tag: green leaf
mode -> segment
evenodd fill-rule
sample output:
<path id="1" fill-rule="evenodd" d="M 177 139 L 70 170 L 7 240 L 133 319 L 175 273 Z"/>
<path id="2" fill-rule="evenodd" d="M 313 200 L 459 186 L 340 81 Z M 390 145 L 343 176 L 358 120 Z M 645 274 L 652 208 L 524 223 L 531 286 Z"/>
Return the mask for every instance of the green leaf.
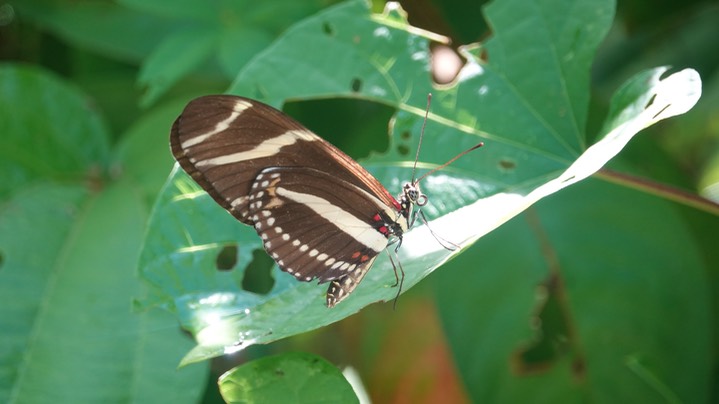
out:
<path id="1" fill-rule="evenodd" d="M 119 4 L 90 1 L 67 1 L 29 0 L 18 5 L 18 13 L 35 21 L 70 43 L 115 59 L 142 64 L 138 83 L 145 91 L 141 101 L 142 106 L 150 106 L 182 78 L 197 70 L 201 66 L 220 66 L 226 75 L 221 80 L 233 77 L 252 55 L 264 48 L 293 22 L 318 10 L 327 4 L 327 0 L 300 1 L 288 0 L 209 2 L 202 0 L 185 0 L 181 2 L 122 0 Z M 203 71 L 203 78 L 218 76 L 219 71 Z"/>
<path id="2" fill-rule="evenodd" d="M 352 387 L 336 367 L 318 356 L 305 353 L 289 353 L 281 355 L 271 356 L 256 360 L 235 368 L 221 376 L 219 380 L 220 392 L 227 403 L 316 403 L 320 402 L 335 403 L 345 403 L 358 402 Z"/>
<path id="3" fill-rule="evenodd" d="M 677 210 L 669 203 L 641 193 L 596 180 L 590 180 L 548 199 L 481 240 L 437 275 L 436 288 L 440 312 L 455 360 L 472 401 L 479 402 L 683 402 L 706 402 L 710 386 L 711 359 L 705 354 L 710 350 L 712 321 L 706 268 L 693 236 Z M 555 300 L 556 312 L 548 311 L 547 302 Z"/>
<path id="4" fill-rule="evenodd" d="M 371 157 L 364 165 L 389 189 L 397 191 L 412 175 L 411 164 L 417 145 L 428 92 L 434 94 L 419 164 L 420 175 L 483 140 L 487 146 L 422 181 L 422 188 L 432 202 L 425 208 L 433 232 L 464 248 L 544 197 L 593 174 L 621 150 L 639 130 L 659 120 L 684 112 L 695 103 L 702 89 L 697 73 L 689 69 L 663 78 L 664 68 L 642 73 L 617 94 L 617 102 L 599 142 L 586 148 L 584 131 L 588 98 L 588 74 L 593 53 L 612 21 L 612 1 L 536 1 L 527 6 L 523 1 L 505 0 L 486 8 L 494 35 L 484 46 L 488 61 L 478 59 L 478 46 L 464 48 L 467 62 L 454 86 L 435 90 L 428 79 L 428 40 L 442 38 L 407 25 L 402 10 L 390 5 L 383 15 L 372 15 L 363 1 L 348 2 L 300 22 L 244 68 L 231 88 L 231 92 L 255 97 L 277 106 L 286 99 L 330 97 L 357 97 L 384 103 L 399 110 L 392 122 L 391 149 L 385 154 Z M 292 281 L 290 276 L 274 269 L 275 287 L 264 296 L 245 292 L 240 284 L 250 259 L 241 259 L 231 274 L 216 271 L 215 260 L 224 245 L 237 244 L 245 258 L 260 244 L 252 229 L 240 225 L 220 209 L 183 174 L 173 173 L 154 210 L 140 262 L 141 270 L 153 282 L 155 294 L 149 299 L 175 309 L 183 324 L 195 333 L 199 346 L 184 359 L 189 362 L 236 350 L 254 343 L 265 343 L 337 321 L 373 302 L 392 300 L 396 295 L 395 276 L 386 254 L 382 254 L 353 295 L 331 311 L 323 307 L 325 287 Z M 423 225 L 405 234 L 400 254 L 406 291 L 459 251 L 446 251 Z M 315 43 L 309 50 L 301 44 Z"/>
<path id="5" fill-rule="evenodd" d="M 228 77 L 232 77 L 255 55 L 271 44 L 274 38 L 271 33 L 261 29 L 261 27 L 231 27 L 226 28 L 220 35 L 220 41 L 218 53 L 218 58 L 221 66 Z"/>
<path id="6" fill-rule="evenodd" d="M 133 163 L 131 159 L 118 158 L 110 171 L 117 180 L 111 181 L 99 172 L 89 181 L 80 173 L 110 166 L 107 138 L 101 117 L 88 107 L 84 95 L 43 71 L 19 66 L 5 66 L 0 78 L 0 92 L 0 104 L 12 106 L 13 113 L 4 117 L 2 139 L 7 149 L 24 158 L 13 161 L 15 171 L 36 167 L 51 166 L 9 184 L 0 209 L 0 293 L 6 300 L 0 310 L 0 402 L 19 402 L 194 401 L 201 394 L 206 365 L 176 371 L 177 358 L 190 347 L 190 341 L 170 322 L 167 314 L 156 311 L 138 315 L 131 312 L 131 297 L 145 293 L 134 272 L 148 212 L 147 196 L 138 184 L 148 184 L 147 179 L 122 176 L 122 168 Z M 155 170 L 168 170 L 164 144 L 162 150 L 155 149 Z M 147 143 L 148 133 L 133 139 Z M 127 153 L 126 157 L 135 157 L 139 153 Z M 48 147 L 55 146 L 54 155 Z"/>
<path id="7" fill-rule="evenodd" d="M 219 2 L 202 2 L 195 0 L 180 0 L 169 2 L 158 0 L 118 0 L 118 3 L 128 8 L 133 9 L 144 14 L 153 15 L 165 18 L 184 20 L 193 20 L 211 22 L 219 15 Z"/>
<path id="8" fill-rule="evenodd" d="M 121 7 L 112 2 L 99 2 L 91 0 L 75 1 L 67 1 L 27 0 L 13 5 L 17 7 L 19 15 L 34 21 L 69 43 L 79 48 L 91 50 L 112 58 L 124 61 L 139 62 L 158 44 L 161 38 L 172 30 L 176 22 L 158 18 Z"/>
<path id="9" fill-rule="evenodd" d="M 147 106 L 156 101 L 158 97 L 164 93 L 183 76 L 195 69 L 208 58 L 216 45 L 217 39 L 213 29 L 201 28 L 192 30 L 187 29 L 168 36 L 158 45 L 144 62 L 138 78 L 138 83 L 144 87 L 145 92 L 141 100 L 142 105 Z"/>
<path id="10" fill-rule="evenodd" d="M 171 169 L 174 162 L 169 151 L 169 144 L 167 136 L 168 128 L 176 117 L 176 111 L 182 107 L 180 101 L 161 105 L 149 111 L 131 126 L 123 136 L 121 141 L 113 151 L 110 165 L 111 171 L 121 173 L 126 179 L 134 182 L 133 187 L 147 201 L 147 205 L 151 206 L 156 198 L 159 191 L 163 186 L 166 180 L 166 172 Z"/>
<path id="11" fill-rule="evenodd" d="M 0 145 L 0 170 L 3 174 L 0 180 L 0 198 L 8 195 L 12 190 L 37 180 L 81 181 L 98 177 L 104 170 L 109 151 L 108 136 L 104 123 L 92 110 L 92 106 L 88 99 L 71 86 L 48 74 L 44 74 L 36 68 L 28 67 L 19 68 L 12 65 L 0 65 Z"/>

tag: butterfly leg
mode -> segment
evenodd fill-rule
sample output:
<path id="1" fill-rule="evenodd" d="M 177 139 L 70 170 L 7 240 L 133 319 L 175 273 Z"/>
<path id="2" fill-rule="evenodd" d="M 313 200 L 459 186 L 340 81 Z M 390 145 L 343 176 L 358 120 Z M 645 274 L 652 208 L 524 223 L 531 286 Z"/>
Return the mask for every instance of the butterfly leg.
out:
<path id="1" fill-rule="evenodd" d="M 396 279 L 396 283 L 391 287 L 399 287 L 393 303 L 393 309 L 396 309 L 397 302 L 402 290 L 405 274 L 398 256 L 397 257 L 397 252 L 401 243 L 401 238 L 396 248 L 395 249 L 394 254 L 397 261 L 397 265 L 392 257 L 393 253 L 388 251 L 388 255 L 393 268 Z M 401 276 L 398 275 L 397 268 L 399 268 L 399 272 Z"/>
<path id="2" fill-rule="evenodd" d="M 427 227 L 431 234 L 438 242 L 441 246 L 447 250 L 452 251 L 458 250 L 462 247 L 442 237 L 437 234 L 432 230 L 426 217 L 422 210 L 417 210 L 420 216 L 422 221 Z"/>

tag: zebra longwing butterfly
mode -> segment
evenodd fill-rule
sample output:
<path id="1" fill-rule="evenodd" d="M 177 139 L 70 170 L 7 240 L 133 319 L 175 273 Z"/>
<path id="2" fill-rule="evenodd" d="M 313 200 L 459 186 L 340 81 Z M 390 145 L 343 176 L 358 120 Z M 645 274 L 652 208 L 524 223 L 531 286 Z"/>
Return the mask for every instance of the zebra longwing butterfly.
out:
<path id="1" fill-rule="evenodd" d="M 372 175 L 350 157 L 285 114 L 258 101 L 231 95 L 212 95 L 198 98 L 190 102 L 173 124 L 170 139 L 172 153 L 182 168 L 219 204 L 240 221 L 253 227 L 261 238 L 266 250 L 282 270 L 302 281 L 330 282 L 325 303 L 331 308 L 344 299 L 357 287 L 381 251 L 394 242 L 401 242 L 402 237 L 414 221 L 413 206 L 426 204 L 427 198 L 421 193 L 417 179 L 405 184 L 399 199 L 395 199 Z"/>

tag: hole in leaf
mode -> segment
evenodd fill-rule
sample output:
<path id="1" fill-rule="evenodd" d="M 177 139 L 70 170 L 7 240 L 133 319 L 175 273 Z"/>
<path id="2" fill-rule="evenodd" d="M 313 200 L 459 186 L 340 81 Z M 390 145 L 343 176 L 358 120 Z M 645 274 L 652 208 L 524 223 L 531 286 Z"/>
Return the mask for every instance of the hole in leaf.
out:
<path id="1" fill-rule="evenodd" d="M 354 92 L 359 92 L 361 89 L 362 85 L 362 81 L 358 78 L 353 78 L 351 82 L 351 90 Z"/>
<path id="2" fill-rule="evenodd" d="M 671 106 L 671 104 L 668 104 L 663 107 L 663 108 L 653 115 L 652 119 L 655 119 L 661 115 L 665 110 Z"/>
<path id="3" fill-rule="evenodd" d="M 326 22 L 324 22 L 322 28 L 324 33 L 329 36 L 334 36 L 335 33 L 334 28 L 330 23 Z"/>
<path id="4" fill-rule="evenodd" d="M 4 254 L 1 250 L 0 253 L 0 268 L 1 270 L 4 263 Z"/>
<path id="5" fill-rule="evenodd" d="M 431 66 L 432 70 L 432 75 L 435 83 L 440 84 L 449 84 L 455 79 L 464 63 L 456 51 L 448 46 L 441 44 L 437 44 L 432 46 Z"/>
<path id="6" fill-rule="evenodd" d="M 487 47 L 482 47 L 478 57 L 483 63 L 488 64 L 489 64 L 490 60 L 489 59 L 489 53 L 486 48 Z"/>
<path id="7" fill-rule="evenodd" d="M 405 145 L 398 145 L 397 150 L 400 155 L 405 156 L 409 155 L 409 147 Z"/>
<path id="8" fill-rule="evenodd" d="M 656 98 L 656 94 L 653 94 L 646 104 L 645 104 L 644 108 L 645 110 L 649 108 L 654 102 Z"/>
<path id="9" fill-rule="evenodd" d="M 515 169 L 516 168 L 516 164 L 513 160 L 507 159 L 501 159 L 499 162 L 499 168 L 505 171 L 510 171 Z"/>
<path id="10" fill-rule="evenodd" d="M 241 286 L 243 290 L 254 293 L 264 295 L 270 292 L 274 285 L 274 280 L 271 274 L 271 271 L 275 263 L 265 252 L 264 250 L 257 250 L 253 252 L 253 257 L 252 261 L 245 270 Z"/>
<path id="11" fill-rule="evenodd" d="M 217 256 L 216 261 L 216 268 L 221 271 L 227 271 L 233 269 L 237 263 L 238 252 L 238 248 L 236 244 L 231 244 L 223 247 Z"/>
<path id="12" fill-rule="evenodd" d="M 552 274 L 544 284 L 539 286 L 537 293 L 537 306 L 531 322 L 535 333 L 534 339 L 524 346 L 517 349 L 512 356 L 512 368 L 516 373 L 521 375 L 542 373 L 554 366 L 562 357 L 571 353 L 568 324 L 565 316 L 561 294 L 563 293 L 561 281 L 556 274 Z M 575 375 L 581 377 L 583 373 L 582 360 L 574 358 L 572 366 Z"/>
<path id="13" fill-rule="evenodd" d="M 409 131 L 403 131 L 400 135 L 400 137 L 401 139 L 406 141 L 410 139 L 411 137 L 411 132 Z"/>
<path id="14" fill-rule="evenodd" d="M 388 122 L 396 111 L 377 103 L 355 99 L 335 99 L 328 99 L 286 103 L 283 110 L 302 124 L 351 156 L 356 159 L 367 156 L 374 152 L 386 152 L 389 145 L 389 138 L 387 134 Z"/>

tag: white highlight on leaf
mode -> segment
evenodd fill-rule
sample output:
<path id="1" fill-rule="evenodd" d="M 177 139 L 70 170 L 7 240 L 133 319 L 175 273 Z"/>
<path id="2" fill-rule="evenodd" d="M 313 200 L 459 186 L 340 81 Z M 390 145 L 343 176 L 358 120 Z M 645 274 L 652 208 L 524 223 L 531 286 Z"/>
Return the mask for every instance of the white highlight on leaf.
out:
<path id="1" fill-rule="evenodd" d="M 389 38 L 390 36 L 390 32 L 388 28 L 383 26 L 377 28 L 373 31 L 373 35 L 376 37 Z"/>

